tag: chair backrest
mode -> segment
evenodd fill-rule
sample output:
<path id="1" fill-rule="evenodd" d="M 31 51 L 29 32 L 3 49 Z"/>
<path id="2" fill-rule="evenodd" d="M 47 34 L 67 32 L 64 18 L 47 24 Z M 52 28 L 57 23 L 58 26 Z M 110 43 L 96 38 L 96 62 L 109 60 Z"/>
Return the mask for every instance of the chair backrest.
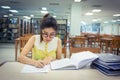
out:
<path id="1" fill-rule="evenodd" d="M 66 47 L 63 47 L 62 49 L 62 53 L 64 56 L 65 59 L 66 57 Z"/>
<path id="2" fill-rule="evenodd" d="M 100 48 L 95 48 L 87 47 L 77 48 L 71 47 L 70 50 L 70 57 L 72 54 L 73 53 L 85 51 L 89 51 L 95 53 L 100 53 Z"/>
<path id="3" fill-rule="evenodd" d="M 20 53 L 28 41 L 30 37 L 27 37 L 23 36 L 25 37 L 20 37 Z M 27 55 L 29 58 L 32 58 L 32 49 Z"/>
<path id="4" fill-rule="evenodd" d="M 30 38 L 32 36 L 24 36 L 19 38 L 21 39 L 19 40 L 20 44 L 20 53 Z"/>
<path id="5" fill-rule="evenodd" d="M 120 37 L 118 36 L 116 36 L 112 38 L 112 42 L 110 46 L 111 53 L 113 53 L 119 55 L 120 51 Z"/>
<path id="6" fill-rule="evenodd" d="M 82 37 L 78 36 L 78 37 L 73 38 L 73 45 L 79 45 L 81 47 L 85 47 L 85 45 L 86 37 Z"/>
<path id="7" fill-rule="evenodd" d="M 120 48 L 120 37 L 116 37 L 112 38 L 112 43 L 111 48 Z"/>
<path id="8" fill-rule="evenodd" d="M 21 37 L 20 40 L 20 49 L 22 49 L 25 45 L 29 39 L 28 37 Z"/>
<path id="9" fill-rule="evenodd" d="M 30 37 L 34 35 L 35 34 L 24 34 L 23 37 Z"/>

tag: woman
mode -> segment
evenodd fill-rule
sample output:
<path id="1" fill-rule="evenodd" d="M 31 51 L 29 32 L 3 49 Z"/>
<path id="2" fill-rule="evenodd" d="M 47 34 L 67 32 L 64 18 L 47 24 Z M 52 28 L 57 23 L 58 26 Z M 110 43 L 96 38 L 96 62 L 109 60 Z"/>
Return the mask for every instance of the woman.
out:
<path id="1" fill-rule="evenodd" d="M 56 59 L 60 59 L 61 57 L 62 48 L 61 41 L 59 38 L 55 37 L 56 35 L 57 27 L 57 23 L 55 19 L 48 14 L 46 14 L 43 18 L 41 22 L 40 28 L 41 27 L 40 35 L 35 35 L 30 38 L 21 52 L 20 56 L 18 57 L 18 61 L 20 61 L 22 63 L 29 64 L 33 65 L 37 67 L 43 67 L 48 64 L 53 60 Z M 28 51 L 31 51 L 32 49 L 32 59 L 27 57 L 26 55 L 30 52 Z"/>

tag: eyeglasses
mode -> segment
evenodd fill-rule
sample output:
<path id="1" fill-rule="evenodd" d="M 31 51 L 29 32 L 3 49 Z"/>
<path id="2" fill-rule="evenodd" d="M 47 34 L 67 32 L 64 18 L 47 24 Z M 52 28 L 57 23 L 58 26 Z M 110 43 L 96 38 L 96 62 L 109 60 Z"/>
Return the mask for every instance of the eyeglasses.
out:
<path id="1" fill-rule="evenodd" d="M 46 37 L 53 38 L 54 38 L 56 34 L 57 33 L 51 33 L 49 34 L 45 32 L 43 32 L 42 35 L 43 37 L 48 38 Z"/>

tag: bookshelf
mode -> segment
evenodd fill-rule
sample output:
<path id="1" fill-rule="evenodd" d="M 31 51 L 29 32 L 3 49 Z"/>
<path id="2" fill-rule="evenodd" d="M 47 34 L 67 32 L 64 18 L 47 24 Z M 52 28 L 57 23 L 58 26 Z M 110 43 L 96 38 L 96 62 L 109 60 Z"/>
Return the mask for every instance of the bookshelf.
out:
<path id="1" fill-rule="evenodd" d="M 67 34 L 67 19 L 57 19 L 58 28 L 57 35 L 62 41 L 62 44 L 64 44 L 64 39 Z"/>
<path id="2" fill-rule="evenodd" d="M 31 20 L 32 32 L 35 34 L 40 34 L 40 20 L 42 19 L 38 18 L 32 18 Z"/>
<path id="3" fill-rule="evenodd" d="M 20 36 L 24 36 L 26 34 L 32 33 L 31 32 L 30 20 L 22 19 L 20 19 L 20 21 L 19 34 Z"/>
<path id="4" fill-rule="evenodd" d="M 38 18 L 32 18 L 29 20 L 25 20 L 23 19 L 19 21 L 21 21 L 20 24 L 21 22 L 20 27 L 20 36 L 23 36 L 25 34 L 32 34 L 30 33 L 35 34 L 40 34 L 40 20 L 42 19 Z M 67 19 L 57 19 L 58 28 L 57 32 L 57 36 L 62 40 L 62 43 L 64 43 L 64 39 L 66 34 L 67 34 Z"/>
<path id="5" fill-rule="evenodd" d="M 7 17 L 9 18 L 0 18 L 0 42 L 14 42 L 15 39 L 19 37 L 18 32 L 19 34 L 19 18 L 15 18 L 11 17 L 13 18 Z"/>
<path id="6" fill-rule="evenodd" d="M 20 23 L 19 33 L 20 31 L 19 35 L 21 36 L 24 36 L 26 34 L 39 34 L 40 32 L 40 18 L 32 18 L 28 20 L 26 19 L 22 19 L 21 18 Z"/>

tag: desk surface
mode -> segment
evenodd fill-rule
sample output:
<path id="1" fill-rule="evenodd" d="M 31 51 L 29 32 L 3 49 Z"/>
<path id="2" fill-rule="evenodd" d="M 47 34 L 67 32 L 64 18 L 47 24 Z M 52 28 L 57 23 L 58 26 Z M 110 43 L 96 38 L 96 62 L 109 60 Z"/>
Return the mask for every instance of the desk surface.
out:
<path id="1" fill-rule="evenodd" d="M 54 70 L 50 71 L 47 73 L 21 73 L 22 67 L 23 69 L 24 64 L 23 64 L 16 62 L 7 62 L 7 63 L 0 67 L 0 80 L 120 80 L 120 76 L 107 76 L 98 71 L 99 70 L 93 69 L 88 69 L 72 70 Z"/>

